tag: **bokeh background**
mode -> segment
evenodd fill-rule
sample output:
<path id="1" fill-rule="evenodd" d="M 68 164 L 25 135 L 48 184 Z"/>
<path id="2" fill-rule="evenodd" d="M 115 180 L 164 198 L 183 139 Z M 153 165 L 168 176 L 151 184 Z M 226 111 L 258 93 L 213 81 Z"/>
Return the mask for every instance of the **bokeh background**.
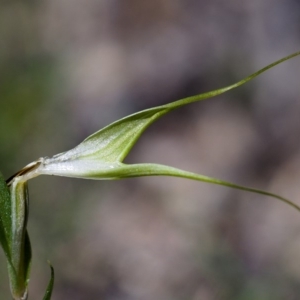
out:
<path id="1" fill-rule="evenodd" d="M 113 121 L 136 111 L 221 87 L 233 83 L 275 60 L 300 49 L 300 3 L 294 0 L 236 1 L 155 0 L 151 1 L 55 0 L 30 1 L 0 0 L 0 170 L 7 178 L 28 163 L 42 156 L 50 156 L 71 149 L 90 134 Z M 163 177 L 130 179 L 119 181 L 92 181 L 52 177 L 39 177 L 30 182 L 30 211 L 29 228 L 33 250 L 33 260 L 29 299 L 41 299 L 50 276 L 47 258 L 51 261 L 56 271 L 53 299 L 152 300 L 258 300 L 300 299 L 300 215 L 290 207 L 273 199 L 230 189 L 181 179 Z M 127 162 L 156 162 L 274 192 L 289 198 L 300 204 L 300 87 L 299 83 L 300 61 L 296 58 L 277 67 L 237 90 L 204 102 L 193 104 L 169 114 L 148 129 L 129 155 Z M 10 299 L 4 255 L 0 257 L 0 299 Z"/>

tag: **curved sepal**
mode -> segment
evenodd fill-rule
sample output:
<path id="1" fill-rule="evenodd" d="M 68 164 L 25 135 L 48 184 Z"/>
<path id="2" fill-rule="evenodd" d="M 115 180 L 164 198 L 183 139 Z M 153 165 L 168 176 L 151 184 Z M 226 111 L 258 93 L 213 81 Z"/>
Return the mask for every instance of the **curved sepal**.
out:
<path id="1" fill-rule="evenodd" d="M 88 137 L 80 144 L 71 150 L 57 155 L 54 157 L 57 161 L 76 160 L 84 158 L 94 160 L 98 160 L 106 162 L 122 162 L 138 139 L 148 126 L 150 125 L 159 118 L 170 111 L 191 103 L 201 101 L 219 95 L 236 88 L 255 78 L 255 77 L 275 66 L 300 54 L 300 52 L 296 52 L 267 66 L 245 78 L 236 83 L 223 88 L 197 95 L 189 97 L 164 105 L 144 110 L 121 119 L 107 126 Z"/>

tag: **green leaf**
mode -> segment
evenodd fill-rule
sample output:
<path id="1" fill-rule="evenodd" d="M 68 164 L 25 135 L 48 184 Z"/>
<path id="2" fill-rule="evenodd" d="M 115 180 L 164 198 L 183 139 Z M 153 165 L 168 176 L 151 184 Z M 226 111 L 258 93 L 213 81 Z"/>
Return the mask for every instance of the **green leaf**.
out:
<path id="1" fill-rule="evenodd" d="M 21 254 L 22 257 L 24 273 L 22 272 L 17 273 L 15 268 L 12 263 L 13 262 L 8 262 L 8 269 L 11 291 L 14 298 L 15 299 L 22 299 L 26 300 L 28 295 L 28 286 L 30 278 L 29 279 L 30 273 L 31 261 L 32 255 L 31 251 L 31 247 L 28 233 L 26 232 L 24 246 L 24 251 L 22 255 Z"/>
<path id="2" fill-rule="evenodd" d="M 46 292 L 44 296 L 43 300 L 50 300 L 51 298 L 53 288 L 54 284 L 54 269 L 50 263 L 51 262 L 48 262 L 51 269 L 51 275 L 50 280 L 48 284 Z"/>
<path id="3" fill-rule="evenodd" d="M 11 209 L 10 192 L 3 177 L 1 173 L 0 174 L 0 242 L 6 256 L 10 261 L 11 257 L 11 247 L 10 243 L 11 239 Z"/>
<path id="4" fill-rule="evenodd" d="M 12 210 L 11 215 L 12 223 L 11 246 L 11 264 L 8 268 L 11 290 L 14 299 L 27 299 L 27 288 L 29 279 L 29 275 L 31 259 L 31 248 L 28 234 L 26 229 L 28 216 L 28 193 L 27 182 L 22 181 L 18 176 L 11 184 L 11 204 Z"/>

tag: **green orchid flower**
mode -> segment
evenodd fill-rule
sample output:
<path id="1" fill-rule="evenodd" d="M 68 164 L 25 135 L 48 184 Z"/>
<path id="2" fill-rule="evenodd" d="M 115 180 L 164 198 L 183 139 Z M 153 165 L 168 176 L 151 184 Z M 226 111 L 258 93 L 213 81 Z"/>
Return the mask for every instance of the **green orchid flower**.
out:
<path id="1" fill-rule="evenodd" d="M 46 157 L 37 160 L 26 166 L 6 181 L 6 184 L 0 175 L 0 242 L 6 256 L 12 294 L 15 300 L 27 300 L 31 253 L 30 243 L 26 228 L 28 215 L 28 204 L 27 181 L 40 175 L 54 175 L 99 180 L 118 179 L 143 176 L 175 176 L 220 185 L 273 197 L 278 199 L 300 211 L 300 207 L 291 201 L 273 193 L 239 185 L 229 182 L 159 164 L 144 163 L 140 164 L 124 164 L 124 160 L 141 135 L 151 124 L 164 115 L 182 106 L 207 99 L 221 94 L 240 86 L 273 67 L 300 54 L 299 51 L 271 64 L 240 81 L 229 86 L 202 94 L 186 98 L 164 105 L 144 110 L 121 119 L 111 124 L 88 137 L 76 147 L 66 152 L 58 154 L 50 158 Z M 54 273 L 51 265 L 51 278 L 43 300 L 50 300 L 53 287 Z"/>

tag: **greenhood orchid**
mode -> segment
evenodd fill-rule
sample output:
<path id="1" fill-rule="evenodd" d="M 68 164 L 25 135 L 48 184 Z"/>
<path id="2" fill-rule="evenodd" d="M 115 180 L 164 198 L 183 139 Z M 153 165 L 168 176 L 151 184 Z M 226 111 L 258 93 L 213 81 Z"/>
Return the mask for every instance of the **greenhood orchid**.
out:
<path id="1" fill-rule="evenodd" d="M 144 110 L 121 119 L 111 124 L 88 137 L 76 147 L 68 151 L 56 155 L 50 158 L 46 157 L 37 160 L 28 165 L 5 181 L 0 176 L 0 241 L 6 257 L 7 261 L 12 294 L 15 300 L 27 300 L 31 253 L 30 243 L 26 228 L 28 216 L 28 204 L 27 181 L 40 175 L 52 175 L 91 179 L 118 179 L 143 176 L 155 176 L 159 175 L 180 177 L 220 185 L 273 197 L 283 201 L 299 211 L 300 207 L 289 200 L 272 193 L 239 185 L 225 181 L 186 171 L 165 165 L 145 163 L 139 164 L 125 164 L 123 161 L 144 131 L 156 120 L 175 109 L 194 102 L 201 101 L 219 95 L 244 84 L 272 67 L 300 54 L 297 52 L 273 63 L 255 73 L 236 83 L 226 87 L 198 95 L 179 100 L 168 104 Z M 53 286 L 54 273 L 51 266 L 51 278 L 44 299 L 50 299 Z"/>

